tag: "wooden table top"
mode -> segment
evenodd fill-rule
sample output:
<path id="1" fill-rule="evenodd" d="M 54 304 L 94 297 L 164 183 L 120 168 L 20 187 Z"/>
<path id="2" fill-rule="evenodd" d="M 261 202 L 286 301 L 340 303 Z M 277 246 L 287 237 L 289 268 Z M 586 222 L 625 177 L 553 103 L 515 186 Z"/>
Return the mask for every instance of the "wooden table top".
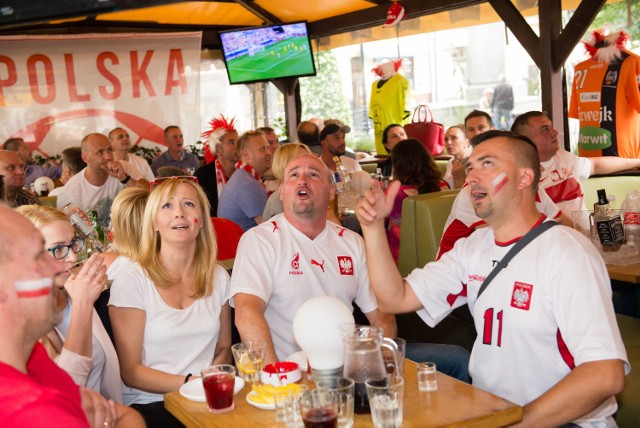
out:
<path id="1" fill-rule="evenodd" d="M 640 284 L 640 262 L 630 264 L 626 265 L 619 265 L 607 264 L 607 268 L 609 275 L 612 280 L 616 280 L 636 284 Z"/>
<path id="2" fill-rule="evenodd" d="M 405 381 L 403 427 L 469 427 L 493 427 L 509 425 L 520 421 L 522 417 L 522 408 L 496 396 L 438 372 L 438 392 L 419 392 L 417 385 L 417 370 L 414 362 L 405 359 Z M 250 405 L 246 400 L 246 395 L 252 389 L 247 385 L 235 397 L 235 409 L 230 413 L 218 415 L 210 414 L 205 403 L 191 401 L 181 396 L 178 391 L 165 394 L 165 407 L 188 427 L 216 426 L 233 427 L 255 426 L 270 427 L 284 426 L 275 422 L 275 416 L 273 410 L 260 410 Z M 369 427 L 373 426 L 370 414 L 354 415 L 354 427 Z"/>

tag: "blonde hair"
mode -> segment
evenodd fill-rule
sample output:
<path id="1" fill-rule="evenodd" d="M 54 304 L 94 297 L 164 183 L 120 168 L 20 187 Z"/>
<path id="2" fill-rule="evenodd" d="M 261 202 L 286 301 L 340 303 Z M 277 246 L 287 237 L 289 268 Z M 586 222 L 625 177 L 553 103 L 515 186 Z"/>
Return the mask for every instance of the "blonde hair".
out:
<path id="1" fill-rule="evenodd" d="M 162 264 L 159 257 L 159 253 L 161 246 L 161 238 L 159 232 L 154 230 L 154 224 L 159 210 L 164 201 L 176 192 L 178 186 L 183 184 L 189 186 L 195 190 L 202 210 L 202 228 L 196 239 L 196 245 L 194 265 L 195 269 L 195 289 L 194 298 L 201 298 L 212 294 L 214 287 L 214 268 L 217 258 L 217 248 L 215 233 L 209 213 L 210 211 L 208 199 L 199 185 L 195 182 L 186 178 L 170 178 L 155 187 L 151 193 L 144 211 L 140 254 L 136 261 L 145 269 L 147 275 L 158 288 L 168 288 L 177 281 L 166 269 Z"/>
<path id="2" fill-rule="evenodd" d="M 289 161 L 298 155 L 304 153 L 311 153 L 311 150 L 305 144 L 299 143 L 288 143 L 278 147 L 274 153 L 271 167 L 274 177 L 278 180 L 282 182 L 284 178 L 284 171 Z"/>
<path id="3" fill-rule="evenodd" d="M 39 230 L 52 223 L 58 221 L 64 221 L 69 222 L 68 216 L 60 210 L 49 206 L 29 205 L 25 205 L 15 208 L 15 210 L 26 218 Z"/>
<path id="4" fill-rule="evenodd" d="M 137 249 L 140 245 L 142 232 L 144 211 L 150 194 L 149 190 L 133 187 L 129 187 L 119 192 L 115 198 L 111 208 L 111 219 L 112 229 L 114 233 L 114 243 L 118 253 L 135 261 L 139 253 Z"/>

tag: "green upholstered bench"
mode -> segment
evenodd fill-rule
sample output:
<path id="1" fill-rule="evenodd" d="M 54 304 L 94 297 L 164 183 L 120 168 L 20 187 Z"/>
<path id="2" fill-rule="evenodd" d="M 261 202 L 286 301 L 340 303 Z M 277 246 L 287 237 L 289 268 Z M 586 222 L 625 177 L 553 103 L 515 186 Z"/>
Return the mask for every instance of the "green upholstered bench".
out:
<path id="1" fill-rule="evenodd" d="M 628 358 L 632 368 L 630 373 L 626 378 L 626 383 L 624 391 L 616 396 L 619 408 L 615 416 L 616 421 L 621 428 L 630 427 L 636 427 L 640 426 L 640 318 L 631 317 L 619 314 L 616 314 L 616 316 Z"/>
<path id="2" fill-rule="evenodd" d="M 592 210 L 595 202 L 597 202 L 597 190 L 601 189 L 605 189 L 608 195 L 615 195 L 616 199 L 615 205 L 618 209 L 626 197 L 627 193 L 631 190 L 640 189 L 640 175 L 633 176 L 629 175 L 612 175 L 610 176 L 603 176 L 593 177 L 581 182 L 583 187 L 585 204 L 588 210 Z"/>

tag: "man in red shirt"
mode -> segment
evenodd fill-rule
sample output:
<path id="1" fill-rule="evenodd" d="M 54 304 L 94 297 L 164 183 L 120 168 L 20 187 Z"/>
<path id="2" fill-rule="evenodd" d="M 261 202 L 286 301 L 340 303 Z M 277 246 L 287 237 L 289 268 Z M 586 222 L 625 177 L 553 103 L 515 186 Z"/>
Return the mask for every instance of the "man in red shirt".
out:
<path id="1" fill-rule="evenodd" d="M 144 426 L 141 417 L 133 410 L 113 402 L 88 389 L 78 387 L 67 374 L 51 360 L 38 340 L 53 328 L 59 320 L 60 314 L 54 310 L 54 299 L 57 288 L 52 283 L 64 268 L 62 263 L 52 257 L 44 247 L 44 240 L 41 234 L 29 221 L 8 207 L 0 205 L 0 343 L 0 403 L 0 420 L 4 426 L 92 427 L 107 427 L 122 426 L 133 427 Z"/>

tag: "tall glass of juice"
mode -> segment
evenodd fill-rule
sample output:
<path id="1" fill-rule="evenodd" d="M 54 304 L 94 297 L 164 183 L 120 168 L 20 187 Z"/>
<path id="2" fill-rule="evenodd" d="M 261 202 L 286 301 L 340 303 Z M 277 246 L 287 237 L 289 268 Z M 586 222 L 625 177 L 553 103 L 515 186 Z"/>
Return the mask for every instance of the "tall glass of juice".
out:
<path id="1" fill-rule="evenodd" d="M 218 365 L 212 365 L 205 369 L 201 372 L 202 376 L 203 385 L 207 401 L 209 411 L 212 413 L 226 413 L 234 410 L 234 394 L 235 372 L 235 367 L 231 365 L 220 364 Z"/>

